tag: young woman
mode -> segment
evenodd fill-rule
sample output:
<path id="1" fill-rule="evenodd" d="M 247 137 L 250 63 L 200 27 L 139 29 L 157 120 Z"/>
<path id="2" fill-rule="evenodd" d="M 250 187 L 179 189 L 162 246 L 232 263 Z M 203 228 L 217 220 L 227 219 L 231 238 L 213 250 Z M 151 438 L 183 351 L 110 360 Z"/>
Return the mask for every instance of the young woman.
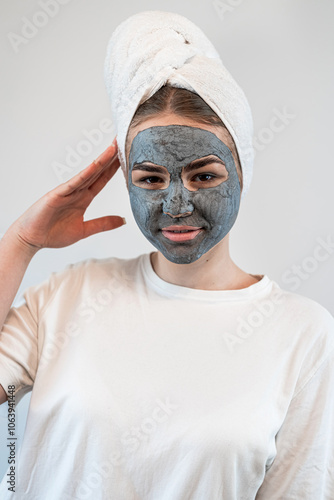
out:
<path id="1" fill-rule="evenodd" d="M 158 250 L 132 259 L 92 259 L 71 265 L 42 284 L 26 290 L 24 306 L 9 309 L 30 260 L 41 248 L 66 246 L 95 233 L 118 228 L 123 222 L 119 215 L 83 222 L 86 207 L 119 169 L 116 141 L 80 174 L 46 194 L 13 223 L 1 241 L 1 313 L 0 362 L 1 398 L 4 402 L 14 386 L 16 403 L 28 389 L 32 392 L 25 433 L 17 463 L 16 493 L 19 498 L 178 499 L 330 499 L 333 492 L 332 471 L 334 390 L 333 369 L 333 319 L 323 307 L 309 299 L 283 290 L 266 275 L 254 276 L 239 268 L 229 256 L 228 230 L 236 216 L 229 204 L 236 192 L 239 199 L 242 176 L 235 147 L 229 133 L 202 99 L 189 91 L 165 86 L 139 108 L 128 133 L 127 148 L 130 199 L 139 227 Z M 190 157 L 184 142 L 188 133 L 198 133 L 203 139 L 198 153 L 192 141 Z M 143 163 L 140 135 L 149 132 L 152 146 Z M 1 483 L 1 498 L 11 498 L 7 475 Z M 211 197 L 231 180 L 229 197 Z M 179 161 L 162 163 L 159 154 L 168 151 Z M 164 148 L 153 134 L 164 129 Z M 206 156 L 205 141 L 209 141 L 216 155 Z M 170 228 L 188 228 L 186 233 L 175 232 Z M 139 198 L 142 211 L 135 206 Z"/>
<path id="2" fill-rule="evenodd" d="M 312 300 L 284 290 L 266 275 L 253 275 L 239 268 L 229 255 L 229 234 L 236 219 L 243 190 L 244 174 L 237 145 L 219 115 L 195 92 L 165 84 L 139 106 L 128 127 L 125 148 L 127 186 L 135 221 L 156 250 L 131 259 L 115 258 L 91 259 L 73 264 L 25 292 L 23 306 L 10 307 L 28 265 L 39 249 L 62 247 L 101 231 L 114 230 L 124 224 L 121 216 L 107 216 L 84 222 L 85 209 L 119 169 L 118 139 L 91 165 L 67 182 L 46 194 L 10 226 L 0 243 L 1 310 L 0 363 L 0 398 L 18 403 L 23 394 L 32 389 L 25 433 L 18 458 L 0 485 L 0 498 L 56 499 L 193 500 L 273 500 L 277 499 L 329 500 L 333 498 L 334 320 L 327 310 Z"/>

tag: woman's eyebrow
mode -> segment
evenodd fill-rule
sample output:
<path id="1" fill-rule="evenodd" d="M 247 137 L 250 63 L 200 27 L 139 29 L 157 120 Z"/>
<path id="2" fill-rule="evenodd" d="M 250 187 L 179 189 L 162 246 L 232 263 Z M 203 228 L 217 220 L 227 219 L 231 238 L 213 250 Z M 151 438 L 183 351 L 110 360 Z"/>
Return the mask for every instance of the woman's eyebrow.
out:
<path id="1" fill-rule="evenodd" d="M 214 163 L 219 163 L 225 166 L 225 163 L 219 158 L 215 156 L 212 156 L 194 160 L 184 167 L 185 171 L 189 172 L 190 171 L 201 168 L 209 164 Z M 149 162 L 144 162 L 139 164 L 135 164 L 131 170 L 142 170 L 150 172 L 159 173 L 166 173 L 167 168 L 147 163 Z"/>
<path id="2" fill-rule="evenodd" d="M 211 156 L 195 160 L 190 163 L 186 166 L 185 165 L 184 170 L 188 172 L 193 170 L 198 169 L 212 163 L 219 163 L 225 166 L 225 163 L 219 158 L 215 156 L 211 155 Z"/>
<path id="3" fill-rule="evenodd" d="M 164 167 L 157 166 L 149 164 L 148 164 L 145 162 L 142 163 L 133 165 L 132 171 L 137 170 L 142 170 L 150 172 L 160 173 L 164 174 L 168 170 Z"/>

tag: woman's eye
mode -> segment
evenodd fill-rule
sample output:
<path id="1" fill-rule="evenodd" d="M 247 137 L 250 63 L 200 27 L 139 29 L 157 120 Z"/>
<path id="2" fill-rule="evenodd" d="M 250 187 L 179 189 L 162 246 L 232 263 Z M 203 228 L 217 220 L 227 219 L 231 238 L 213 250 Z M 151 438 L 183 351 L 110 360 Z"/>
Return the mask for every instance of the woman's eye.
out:
<path id="1" fill-rule="evenodd" d="M 217 177 L 212 175 L 204 173 L 205 174 L 199 174 L 194 177 L 193 180 L 199 179 L 199 181 L 203 182 L 207 182 L 211 181 Z"/>
<path id="2" fill-rule="evenodd" d="M 163 179 L 160 178 L 155 176 L 150 176 L 138 180 L 137 182 L 142 183 L 150 184 L 154 184 L 162 182 L 164 182 Z"/>

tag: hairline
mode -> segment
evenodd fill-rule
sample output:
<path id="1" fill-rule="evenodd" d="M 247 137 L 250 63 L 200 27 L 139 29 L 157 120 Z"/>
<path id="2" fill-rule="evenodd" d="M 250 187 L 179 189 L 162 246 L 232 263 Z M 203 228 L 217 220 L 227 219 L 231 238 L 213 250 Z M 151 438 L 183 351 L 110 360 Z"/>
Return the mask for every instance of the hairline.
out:
<path id="1" fill-rule="evenodd" d="M 241 187 L 243 188 L 243 174 L 239 157 L 237 149 L 234 141 L 232 136 L 223 122 L 214 124 L 209 122 L 201 122 L 195 119 L 190 119 L 188 120 L 199 125 L 203 125 L 205 124 L 210 126 L 216 130 L 225 130 L 226 134 L 227 145 L 236 158 L 236 167 L 239 179 L 241 183 Z M 126 175 L 128 178 L 128 153 L 130 153 L 127 148 L 129 136 L 129 132 L 133 129 L 151 119 L 156 117 L 156 114 L 153 114 L 135 122 L 130 124 L 126 137 L 125 146 L 125 159 Z M 159 113 L 159 117 L 164 116 L 169 116 L 170 112 Z"/>

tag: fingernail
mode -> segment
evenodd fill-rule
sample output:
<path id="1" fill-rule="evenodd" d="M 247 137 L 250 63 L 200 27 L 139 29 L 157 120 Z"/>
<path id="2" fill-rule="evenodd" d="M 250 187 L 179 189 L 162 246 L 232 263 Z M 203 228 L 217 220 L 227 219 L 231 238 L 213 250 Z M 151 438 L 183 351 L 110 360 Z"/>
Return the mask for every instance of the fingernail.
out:
<path id="1" fill-rule="evenodd" d="M 123 224 L 126 224 L 127 223 L 125 218 L 123 217 L 122 216 Z"/>
<path id="2" fill-rule="evenodd" d="M 100 162 L 100 160 L 104 154 L 104 151 L 102 154 L 98 156 L 94 161 L 93 159 L 93 161 L 96 165 L 99 160 Z"/>

